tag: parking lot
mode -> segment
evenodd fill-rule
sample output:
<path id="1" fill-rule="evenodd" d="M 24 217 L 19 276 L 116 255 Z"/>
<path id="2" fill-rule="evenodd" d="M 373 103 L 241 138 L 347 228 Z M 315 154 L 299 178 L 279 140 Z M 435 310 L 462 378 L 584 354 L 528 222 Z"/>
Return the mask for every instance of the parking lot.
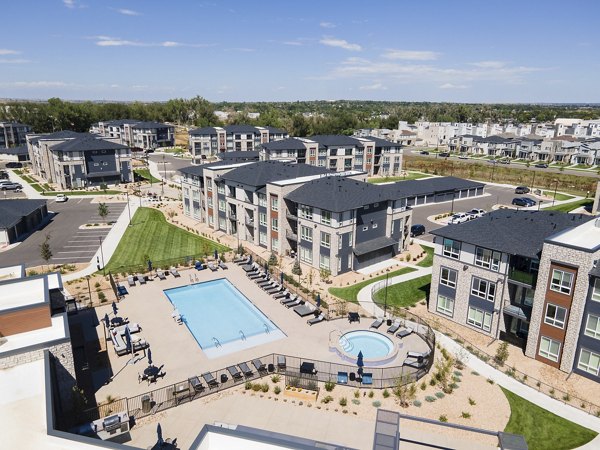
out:
<path id="1" fill-rule="evenodd" d="M 49 243 L 53 256 L 50 262 L 56 264 L 85 263 L 91 260 L 100 245 L 100 240 L 104 238 L 111 229 L 98 226 L 84 226 L 88 224 L 101 223 L 102 219 L 98 216 L 98 203 L 92 203 L 92 199 L 88 197 L 71 197 L 66 203 L 56 203 L 52 197 L 48 201 L 48 210 L 53 213 L 49 223 L 29 236 L 14 248 L 0 253 L 1 265 L 8 265 L 24 263 L 28 267 L 45 264 L 40 255 L 40 246 L 44 240 L 46 235 L 50 235 Z M 115 221 L 126 207 L 126 203 L 107 203 L 109 211 L 106 221 Z"/>

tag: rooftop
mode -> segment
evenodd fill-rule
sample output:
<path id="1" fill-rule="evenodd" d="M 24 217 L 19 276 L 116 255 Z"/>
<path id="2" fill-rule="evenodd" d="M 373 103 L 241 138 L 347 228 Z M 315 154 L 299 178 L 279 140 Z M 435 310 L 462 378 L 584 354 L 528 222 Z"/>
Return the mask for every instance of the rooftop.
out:
<path id="1" fill-rule="evenodd" d="M 331 172 L 327 169 L 305 164 L 288 163 L 277 161 L 261 161 L 255 163 L 242 166 L 232 170 L 221 176 L 223 180 L 244 185 L 260 187 L 265 185 L 270 182 L 301 177 L 305 176 L 322 174 Z"/>
<path id="2" fill-rule="evenodd" d="M 23 199 L 13 199 L 9 200 L 0 200 L 0 229 L 4 229 L 13 226 L 22 219 L 22 217 L 26 216 L 41 207 L 46 205 L 47 200 Z"/>
<path id="3" fill-rule="evenodd" d="M 26 144 L 21 146 L 14 147 L 8 148 L 0 148 L 0 153 L 10 155 L 25 155 L 29 152 L 28 151 Z"/>
<path id="4" fill-rule="evenodd" d="M 268 151 L 275 150 L 305 150 L 306 146 L 304 142 L 296 138 L 287 138 L 280 140 L 274 141 L 267 143 L 261 144 L 261 147 Z"/>
<path id="5" fill-rule="evenodd" d="M 235 160 L 236 161 L 241 161 L 254 160 L 258 161 L 259 155 L 259 151 L 230 151 L 226 152 L 222 152 L 216 155 L 220 160 L 227 161 Z"/>
<path id="6" fill-rule="evenodd" d="M 600 249 L 600 219 L 597 218 L 593 220 L 590 220 L 574 228 L 568 229 L 560 232 L 547 238 L 546 242 L 554 244 L 562 245 L 579 249 L 589 252 L 594 252 Z"/>
<path id="7" fill-rule="evenodd" d="M 150 121 L 145 121 L 143 122 L 138 122 L 133 125 L 133 128 L 138 129 L 146 129 L 163 128 L 172 127 L 174 126 L 168 124 Z"/>
<path id="8" fill-rule="evenodd" d="M 545 239 L 562 231 L 570 230 L 589 221 L 592 217 L 579 214 L 570 214 L 553 211 L 530 211 L 499 210 L 493 211 L 478 219 L 460 224 L 450 225 L 431 231 L 434 235 L 472 244 L 489 249 L 516 255 L 520 255 L 531 258 L 538 258 L 543 246 Z"/>
<path id="9" fill-rule="evenodd" d="M 362 142 L 356 138 L 344 135 L 315 135 L 307 138 L 313 141 L 317 142 L 321 145 L 326 146 L 363 146 Z"/>
<path id="10" fill-rule="evenodd" d="M 58 152 L 85 151 L 103 150 L 122 149 L 129 148 L 126 146 L 118 143 L 103 139 L 97 135 L 87 133 L 83 133 L 73 139 L 70 139 L 65 142 L 52 146 L 51 150 Z"/>
<path id="11" fill-rule="evenodd" d="M 40 304 L 49 302 L 48 283 L 46 275 L 9 280 L 0 283 L 0 311 L 4 311 L 31 305 Z"/>

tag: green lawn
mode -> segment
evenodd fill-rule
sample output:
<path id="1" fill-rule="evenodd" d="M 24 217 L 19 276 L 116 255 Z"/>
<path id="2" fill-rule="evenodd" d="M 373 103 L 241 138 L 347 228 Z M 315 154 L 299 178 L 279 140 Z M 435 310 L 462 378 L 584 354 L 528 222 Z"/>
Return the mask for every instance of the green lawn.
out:
<path id="1" fill-rule="evenodd" d="M 127 229 L 110 261 L 107 265 L 107 269 L 117 272 L 125 271 L 122 267 L 131 267 L 139 264 L 143 270 L 148 258 L 153 261 L 154 267 L 171 265 L 177 262 L 183 262 L 183 257 L 190 256 L 198 258 L 213 254 L 215 248 L 220 252 L 230 250 L 225 246 L 188 232 L 167 222 L 162 212 L 149 208 L 138 208 L 132 220 L 132 225 Z"/>
<path id="2" fill-rule="evenodd" d="M 407 267 L 391 272 L 386 275 L 382 275 L 378 277 L 372 278 L 366 280 L 346 287 L 340 288 L 333 287 L 328 290 L 330 294 L 350 302 L 357 303 L 357 296 L 359 291 L 364 287 L 375 282 L 386 278 L 386 276 L 392 277 L 416 271 L 412 268 Z"/>
<path id="3" fill-rule="evenodd" d="M 104 191 L 44 191 L 41 195 L 48 196 L 55 196 L 58 194 L 64 194 L 68 196 L 86 196 L 95 195 L 93 196 L 102 195 L 114 195 L 123 194 L 123 192 L 115 190 L 108 190 Z M 32 185 L 32 187 L 40 192 L 42 191 L 42 188 L 37 185 Z"/>
<path id="4" fill-rule="evenodd" d="M 556 201 L 560 201 L 567 200 L 574 198 L 574 196 L 557 192 L 556 195 Z M 544 196 L 554 197 L 554 192 L 552 191 L 543 191 Z"/>
<path id="5" fill-rule="evenodd" d="M 394 182 L 400 181 L 413 180 L 425 178 L 429 178 L 432 176 L 427 174 L 419 172 L 408 172 L 406 176 L 390 177 L 384 177 L 368 178 L 368 182 L 375 184 Z"/>
<path id="6" fill-rule="evenodd" d="M 432 247 L 422 246 L 423 250 L 427 253 L 426 257 L 421 261 L 416 264 L 417 266 L 424 267 L 431 267 L 433 264 L 433 260 L 434 248 Z"/>
<path id="7" fill-rule="evenodd" d="M 162 181 L 155 177 L 150 173 L 149 169 L 135 169 L 134 171 L 137 175 L 146 180 L 152 183 L 159 183 Z"/>
<path id="8" fill-rule="evenodd" d="M 569 212 L 574 210 L 580 207 L 593 204 L 593 199 L 583 199 L 581 200 L 567 203 L 560 205 L 551 206 L 547 208 L 542 208 L 545 210 L 551 210 L 565 212 Z"/>
<path id="9" fill-rule="evenodd" d="M 431 274 L 391 286 L 387 289 L 387 306 L 404 307 L 412 306 L 421 300 L 425 299 L 428 292 L 429 292 L 431 281 Z M 375 301 L 379 304 L 383 303 L 385 299 L 385 288 L 377 292 L 374 297 Z"/>
<path id="10" fill-rule="evenodd" d="M 510 404 L 511 414 L 509 421 L 504 431 L 508 433 L 520 434 L 524 436 L 530 450 L 563 450 L 572 449 L 583 445 L 593 439 L 597 433 L 560 417 L 548 411 L 543 409 L 503 388 L 502 389 Z"/>

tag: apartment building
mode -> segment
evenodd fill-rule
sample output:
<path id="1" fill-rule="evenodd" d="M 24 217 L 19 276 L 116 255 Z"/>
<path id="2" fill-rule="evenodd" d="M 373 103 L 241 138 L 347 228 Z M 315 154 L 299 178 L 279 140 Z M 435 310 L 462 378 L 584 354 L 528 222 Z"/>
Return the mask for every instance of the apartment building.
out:
<path id="1" fill-rule="evenodd" d="M 24 124 L 13 122 L 0 122 L 0 148 L 8 148 L 20 146 L 26 144 L 26 134 L 31 133 L 31 127 Z"/>
<path id="2" fill-rule="evenodd" d="M 120 120 L 102 121 L 92 125 L 89 133 L 98 134 L 106 138 L 117 139 L 118 142 L 128 147 L 148 152 L 163 147 L 173 147 L 175 144 L 175 131 L 174 126 L 167 124 L 149 121 L 150 122 L 141 121 L 133 119 L 118 119 Z"/>
<path id="3" fill-rule="evenodd" d="M 27 135 L 27 145 L 33 173 L 43 178 L 49 183 L 58 184 L 59 189 L 68 189 L 98 186 L 104 183 L 110 185 L 129 182 L 133 181 L 133 177 L 130 148 L 117 142 L 118 138 L 104 139 L 91 133 L 78 133 L 70 131 L 62 131 L 54 133 L 41 135 Z"/>
<path id="4" fill-rule="evenodd" d="M 600 356 L 600 282 L 595 282 L 600 273 L 596 266 L 600 255 L 600 224 L 594 217 L 548 211 L 500 211 L 491 212 L 479 219 L 458 225 L 451 225 L 432 231 L 435 236 L 434 260 L 428 309 L 433 313 L 495 338 L 499 338 L 522 346 L 526 355 L 568 372 L 574 371 L 599 381 Z"/>
<path id="5" fill-rule="evenodd" d="M 324 167 L 334 171 L 343 171 L 354 170 L 365 171 L 369 176 L 380 175 L 384 176 L 399 175 L 402 170 L 402 148 L 400 144 L 371 136 L 367 137 L 354 137 L 342 135 L 316 135 L 311 137 L 292 138 L 261 145 L 260 150 L 261 160 L 294 161 L 320 167 Z"/>
<path id="6" fill-rule="evenodd" d="M 189 167 L 182 169 L 183 214 L 206 224 L 211 228 L 235 236 L 242 242 L 250 242 L 277 254 L 297 256 L 301 262 L 317 269 L 328 269 L 335 275 L 364 267 L 389 258 L 406 248 L 411 222 L 411 208 L 422 204 L 483 195 L 484 184 L 451 177 L 444 177 L 379 185 L 366 183 L 367 173 L 362 171 L 333 172 L 323 167 L 278 161 L 224 161 Z"/>
<path id="7" fill-rule="evenodd" d="M 272 127 L 264 127 L 245 125 L 230 125 L 223 127 L 206 127 L 194 129 L 189 132 L 189 145 L 193 158 L 193 163 L 200 163 L 202 159 L 205 159 L 223 152 L 238 151 L 254 151 L 258 149 L 259 145 L 288 138 L 288 133 L 284 130 Z"/>

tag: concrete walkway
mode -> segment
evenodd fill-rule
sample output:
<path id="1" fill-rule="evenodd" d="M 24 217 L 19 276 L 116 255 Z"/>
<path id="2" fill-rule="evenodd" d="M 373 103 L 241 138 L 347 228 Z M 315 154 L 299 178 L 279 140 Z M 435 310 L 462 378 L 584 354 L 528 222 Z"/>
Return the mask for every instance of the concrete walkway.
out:
<path id="1" fill-rule="evenodd" d="M 10 181 L 21 184 L 23 188 L 22 190 L 25 194 L 28 199 L 45 199 L 47 200 L 51 197 L 44 196 L 39 192 L 34 189 L 30 184 L 21 177 L 14 172 L 14 170 L 9 170 L 9 177 Z"/>

